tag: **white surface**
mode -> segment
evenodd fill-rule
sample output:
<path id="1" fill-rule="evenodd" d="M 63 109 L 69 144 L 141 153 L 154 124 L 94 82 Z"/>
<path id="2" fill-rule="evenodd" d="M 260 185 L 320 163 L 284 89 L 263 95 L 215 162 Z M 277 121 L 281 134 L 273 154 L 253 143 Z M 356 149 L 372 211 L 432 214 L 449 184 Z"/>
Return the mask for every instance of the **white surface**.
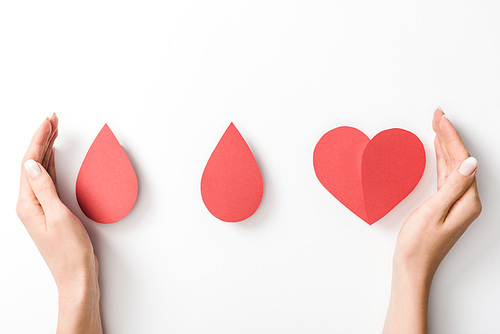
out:
<path id="1" fill-rule="evenodd" d="M 60 118 L 60 137 L 56 143 L 58 180 L 63 201 L 82 219 L 93 240 L 101 267 L 102 311 L 105 333 L 380 333 L 390 293 L 391 259 L 397 234 L 406 216 L 436 189 L 431 115 L 435 107 L 440 104 L 460 131 L 472 154 L 479 159 L 478 182 L 485 210 L 446 258 L 435 277 L 430 304 L 430 328 L 433 333 L 498 333 L 500 305 L 500 227 L 497 214 L 499 181 L 500 35 L 500 2 L 496 1 L 233 1 L 224 1 L 89 1 L 78 3 L 63 1 L 3 1 L 0 5 L 0 109 L 2 116 L 1 212 L 0 237 L 0 333 L 50 333 L 55 330 L 57 306 L 55 285 L 42 259 L 15 213 L 20 162 L 31 136 L 43 118 L 56 111 Z M 429 162 L 418 188 L 391 213 L 371 227 L 352 215 L 321 186 L 312 170 L 312 150 L 322 134 L 339 125 L 357 126 L 371 137 L 386 128 L 401 127 L 416 133 L 424 143 Z M 138 202 L 129 216 L 115 225 L 100 225 L 86 219 L 77 205 L 74 192 L 76 176 L 88 148 L 105 121 L 109 124 L 134 163 L 140 185 Z M 202 203 L 199 187 L 203 167 L 229 122 L 234 121 L 256 156 L 264 178 L 264 199 L 255 215 L 241 224 L 224 224 L 211 216 Z"/>

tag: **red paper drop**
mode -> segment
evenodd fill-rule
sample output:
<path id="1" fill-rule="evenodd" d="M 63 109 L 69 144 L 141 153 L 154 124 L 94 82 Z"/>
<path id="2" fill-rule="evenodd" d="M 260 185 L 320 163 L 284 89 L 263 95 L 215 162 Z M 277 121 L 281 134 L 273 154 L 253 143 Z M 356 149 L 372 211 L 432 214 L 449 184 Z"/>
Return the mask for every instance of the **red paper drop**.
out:
<path id="1" fill-rule="evenodd" d="M 313 159 L 315 172 L 322 185 L 347 208 L 370 225 L 376 222 L 388 213 L 408 195 L 412 192 L 421 179 L 425 166 L 425 151 L 423 145 L 416 135 L 408 131 L 396 128 L 383 131 L 378 134 L 371 140 L 362 132 L 355 128 L 349 127 L 338 127 L 324 134 L 315 147 Z"/>
<path id="2" fill-rule="evenodd" d="M 128 157 L 109 127 L 106 123 L 90 147 L 81 166 L 76 183 L 76 194 L 79 205 L 87 217 L 97 222 L 106 224 L 116 222 L 123 218 L 130 212 L 136 201 L 138 192 L 138 184 L 136 175 L 132 165 Z"/>
<path id="3" fill-rule="evenodd" d="M 208 210 L 217 218 L 226 222 L 238 222 L 247 219 L 256 211 L 260 204 L 263 194 L 263 183 L 261 174 L 257 163 L 249 147 L 233 123 L 231 123 L 220 140 L 209 159 L 206 166 L 201 179 L 201 193 L 203 201 Z"/>

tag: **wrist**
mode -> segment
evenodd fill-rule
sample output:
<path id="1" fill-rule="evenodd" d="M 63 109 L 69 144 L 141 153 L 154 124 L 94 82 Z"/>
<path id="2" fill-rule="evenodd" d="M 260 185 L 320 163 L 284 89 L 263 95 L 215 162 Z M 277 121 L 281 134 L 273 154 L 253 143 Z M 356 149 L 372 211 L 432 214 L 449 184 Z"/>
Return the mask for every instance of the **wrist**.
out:
<path id="1" fill-rule="evenodd" d="M 420 256 L 399 256 L 396 253 L 393 259 L 393 280 L 397 278 L 407 281 L 411 281 L 415 284 L 429 286 L 429 288 L 435 273 L 440 263 L 435 264 L 431 261 L 428 261 Z"/>
<path id="2" fill-rule="evenodd" d="M 58 285 L 58 292 L 59 310 L 57 332 L 58 334 L 71 333 L 102 333 L 99 304 L 100 298 L 100 294 L 97 279 L 97 277 L 90 277 L 86 280 L 70 282 Z"/>
<path id="3" fill-rule="evenodd" d="M 415 292 L 422 292 L 428 295 L 430 290 L 434 274 L 432 270 L 421 268 L 409 266 L 399 265 L 393 267 L 392 283 L 393 289 L 410 289 Z"/>
<path id="4" fill-rule="evenodd" d="M 391 293 L 391 297 L 383 333 L 388 334 L 396 333 L 419 334 L 428 332 L 427 315 L 428 303 L 432 278 L 431 272 L 418 267 L 408 266 L 401 263 L 394 263 L 393 270 Z"/>
<path id="5" fill-rule="evenodd" d="M 93 285 L 89 280 L 87 281 L 75 282 L 71 282 L 58 285 L 58 296 L 59 304 L 62 305 L 76 307 L 80 305 L 84 304 L 88 301 L 94 299 L 98 297 L 98 293 Z"/>
<path id="6" fill-rule="evenodd" d="M 63 266 L 58 266 L 52 273 L 58 289 L 59 296 L 64 298 L 66 297 L 74 299 L 82 299 L 87 295 L 98 289 L 98 265 L 95 257 L 92 252 L 91 255 L 84 255 L 81 260 L 72 262 Z"/>

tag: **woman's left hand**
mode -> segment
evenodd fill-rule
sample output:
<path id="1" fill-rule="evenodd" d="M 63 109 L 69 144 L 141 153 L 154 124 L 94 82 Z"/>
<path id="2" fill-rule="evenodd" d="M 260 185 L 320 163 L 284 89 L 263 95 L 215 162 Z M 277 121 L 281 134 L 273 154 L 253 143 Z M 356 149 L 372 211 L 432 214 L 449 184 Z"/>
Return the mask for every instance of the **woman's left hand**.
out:
<path id="1" fill-rule="evenodd" d="M 55 114 L 51 117 L 46 119 L 35 133 L 23 160 L 21 170 L 20 191 L 16 211 L 47 264 L 55 280 L 59 294 L 59 315 L 57 333 L 102 333 L 99 305 L 98 264 L 90 238 L 80 220 L 63 204 L 58 195 L 55 184 L 56 180 L 53 145 L 58 133 L 58 119 Z"/>

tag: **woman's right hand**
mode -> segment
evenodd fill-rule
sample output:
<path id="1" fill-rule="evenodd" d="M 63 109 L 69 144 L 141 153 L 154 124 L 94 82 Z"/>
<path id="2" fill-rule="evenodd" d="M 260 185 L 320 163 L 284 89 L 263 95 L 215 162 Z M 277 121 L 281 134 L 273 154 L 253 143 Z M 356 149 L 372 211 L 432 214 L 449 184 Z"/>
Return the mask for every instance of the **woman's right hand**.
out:
<path id="1" fill-rule="evenodd" d="M 458 133 L 441 109 L 437 109 L 434 114 L 432 125 L 436 134 L 435 145 L 437 164 L 437 193 L 424 202 L 407 218 L 399 233 L 393 260 L 393 277 L 390 303 L 384 328 L 384 333 L 427 333 L 427 311 L 431 282 L 438 267 L 446 255 L 470 225 L 479 215 L 482 209 L 475 180 L 477 163 L 476 159 L 472 158 L 463 143 Z"/>
<path id="2" fill-rule="evenodd" d="M 478 217 L 482 209 L 475 178 L 477 166 L 477 160 L 471 157 L 455 128 L 441 110 L 437 109 L 434 114 L 432 125 L 436 135 L 434 144 L 436 153 L 437 167 L 437 193 L 428 199 L 413 212 L 404 223 L 399 234 L 394 256 L 394 266 L 398 269 L 408 270 L 431 279 L 439 265 L 449 251 L 474 220 Z"/>

